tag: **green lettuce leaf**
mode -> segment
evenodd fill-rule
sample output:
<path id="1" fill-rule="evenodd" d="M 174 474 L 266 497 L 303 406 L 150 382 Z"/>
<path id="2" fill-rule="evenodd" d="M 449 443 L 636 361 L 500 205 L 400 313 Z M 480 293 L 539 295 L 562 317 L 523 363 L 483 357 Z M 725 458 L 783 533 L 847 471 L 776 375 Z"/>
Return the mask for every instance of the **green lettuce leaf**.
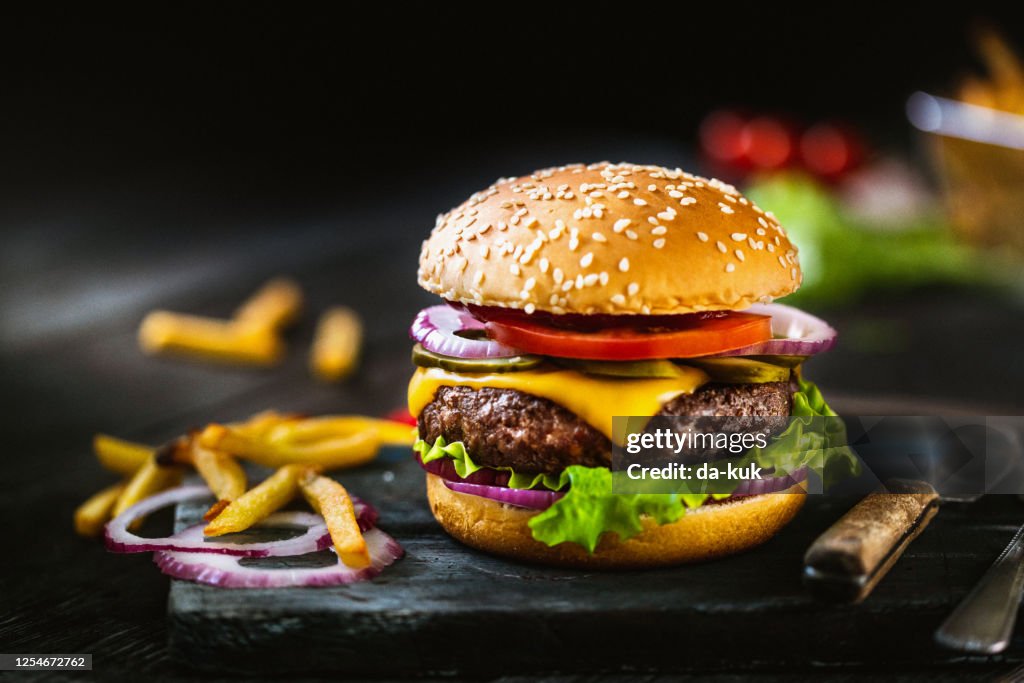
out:
<path id="1" fill-rule="evenodd" d="M 565 470 L 571 485 L 566 495 L 546 510 L 531 518 L 529 522 L 534 539 L 551 546 L 566 542 L 574 542 L 593 553 L 602 534 L 606 532 L 613 532 L 626 540 L 642 531 L 641 516 L 651 516 L 659 525 L 679 520 L 685 510 L 684 494 L 612 494 L 612 474 L 608 468 L 573 465 Z"/>
<path id="2" fill-rule="evenodd" d="M 448 445 L 444 438 L 439 436 L 432 445 L 422 439 L 415 442 L 413 448 L 420 456 L 423 463 L 428 463 L 446 457 L 451 459 L 458 475 L 464 479 L 476 471 L 486 468 L 510 473 L 509 487 L 516 489 L 532 489 L 542 486 L 553 491 L 557 491 L 569 484 L 565 474 L 527 474 L 514 472 L 511 467 L 491 467 L 480 465 L 474 462 L 466 450 L 462 442 L 454 442 Z"/>
<path id="3" fill-rule="evenodd" d="M 821 476 L 826 489 L 837 481 L 860 473 L 860 462 L 847 443 L 845 426 L 840 419 L 815 420 L 811 418 L 837 418 L 837 414 L 827 404 L 817 386 L 796 373 L 799 390 L 793 394 L 792 419 L 785 431 L 773 437 L 772 441 L 764 448 L 753 448 L 743 457 L 743 462 L 752 462 L 763 468 L 773 468 L 776 473 L 791 473 L 805 466 L 813 470 Z"/>
<path id="4" fill-rule="evenodd" d="M 700 491 L 703 482 L 691 482 L 691 490 L 674 493 L 613 494 L 613 474 L 608 468 L 572 465 L 560 474 L 520 474 L 507 467 L 491 468 L 510 473 L 509 487 L 523 489 L 542 487 L 557 491 L 569 487 L 565 495 L 547 509 L 530 519 L 533 538 L 550 546 L 572 541 L 593 553 L 603 532 L 615 532 L 623 541 L 642 531 L 641 518 L 646 515 L 661 525 L 678 520 L 688 508 L 700 507 L 710 496 L 716 499 L 728 497 L 729 493 Z M 858 473 L 860 463 L 846 444 L 845 429 L 839 420 L 827 420 L 825 434 L 813 428 L 814 420 L 797 420 L 763 449 L 753 449 L 742 459 L 766 469 L 772 468 L 779 472 L 792 472 L 805 465 L 822 475 L 826 487 L 841 477 Z M 451 458 L 459 476 L 465 477 L 483 468 L 472 460 L 461 441 L 448 444 L 440 436 L 432 445 L 420 439 L 413 447 L 425 463 L 446 457 Z M 833 417 L 837 414 L 829 407 L 816 386 L 798 376 L 799 390 L 793 394 L 792 416 L 798 418 Z"/>

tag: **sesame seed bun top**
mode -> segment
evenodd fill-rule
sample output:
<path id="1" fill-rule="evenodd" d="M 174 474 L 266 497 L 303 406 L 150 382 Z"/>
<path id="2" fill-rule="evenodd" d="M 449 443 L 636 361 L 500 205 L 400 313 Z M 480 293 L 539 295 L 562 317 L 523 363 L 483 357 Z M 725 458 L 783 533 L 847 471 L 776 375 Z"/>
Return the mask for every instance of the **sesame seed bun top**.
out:
<path id="1" fill-rule="evenodd" d="M 661 167 L 606 163 L 574 165 L 538 171 L 528 176 L 501 180 L 440 217 L 421 251 L 418 275 L 420 286 L 451 301 L 555 313 L 666 314 L 742 308 L 789 294 L 799 287 L 802 277 L 796 249 L 774 217 L 749 201 L 728 184 Z"/>

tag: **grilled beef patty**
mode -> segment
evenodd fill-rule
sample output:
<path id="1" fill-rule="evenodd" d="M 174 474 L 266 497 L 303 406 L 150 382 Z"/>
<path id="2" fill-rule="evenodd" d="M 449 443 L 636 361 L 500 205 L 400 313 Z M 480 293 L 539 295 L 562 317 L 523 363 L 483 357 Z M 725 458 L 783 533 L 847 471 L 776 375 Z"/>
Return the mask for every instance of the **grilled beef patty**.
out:
<path id="1" fill-rule="evenodd" d="M 440 435 L 448 442 L 462 441 L 475 463 L 493 467 L 510 467 L 522 473 L 558 473 L 570 465 L 611 466 L 612 445 L 608 438 L 569 410 L 546 399 L 509 389 L 446 386 L 440 388 L 434 398 L 418 416 L 420 438 L 432 443 Z M 736 416 L 752 418 L 748 420 L 730 421 L 731 431 L 774 431 L 777 427 L 759 418 L 789 416 L 791 408 L 791 386 L 786 382 L 752 384 L 706 384 L 692 394 L 683 394 L 664 405 L 659 415 L 695 417 L 689 424 L 700 430 L 702 425 L 701 417 Z"/>

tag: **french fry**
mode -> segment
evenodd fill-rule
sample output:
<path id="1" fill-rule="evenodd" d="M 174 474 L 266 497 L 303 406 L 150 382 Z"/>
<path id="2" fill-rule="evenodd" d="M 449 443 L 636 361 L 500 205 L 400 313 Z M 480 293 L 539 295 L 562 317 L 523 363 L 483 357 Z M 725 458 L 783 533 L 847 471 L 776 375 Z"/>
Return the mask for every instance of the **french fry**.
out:
<path id="1" fill-rule="evenodd" d="M 247 436 L 254 438 L 261 438 L 272 428 L 284 423 L 296 421 L 303 418 L 297 414 L 283 413 L 278 413 L 277 411 L 267 410 L 254 415 L 244 422 L 232 423 L 227 426 L 232 429 Z"/>
<path id="2" fill-rule="evenodd" d="M 327 477 L 321 476 L 314 470 L 305 470 L 298 482 L 303 495 L 314 510 L 324 517 L 329 532 L 336 552 L 341 562 L 350 567 L 363 568 L 370 565 L 369 552 L 356 518 L 353 503 L 346 489 L 339 483 Z"/>
<path id="3" fill-rule="evenodd" d="M 112 512 L 126 485 L 122 482 L 104 489 L 92 496 L 77 508 L 74 514 L 74 524 L 76 532 L 82 536 L 91 537 L 97 536 L 102 530 L 106 522 L 112 518 Z"/>
<path id="4" fill-rule="evenodd" d="M 177 467 L 167 467 L 158 465 L 154 456 L 151 455 L 129 480 L 117 500 L 111 515 L 116 517 L 129 507 L 149 496 L 179 483 L 181 476 L 181 469 Z"/>
<path id="5" fill-rule="evenodd" d="M 154 450 L 148 446 L 123 440 L 115 437 L 103 434 L 95 434 L 93 441 L 93 450 L 99 462 L 104 468 L 122 475 L 131 476 L 153 455 Z"/>
<path id="6" fill-rule="evenodd" d="M 194 437 L 189 444 L 190 460 L 197 471 L 218 499 L 204 515 L 204 520 L 209 521 L 213 519 L 229 504 L 245 493 L 247 484 L 245 472 L 235 459 L 225 453 L 203 448 Z"/>
<path id="7" fill-rule="evenodd" d="M 287 278 L 279 277 L 269 281 L 235 311 L 234 320 L 245 326 L 270 332 L 278 332 L 296 320 L 301 312 L 303 305 L 303 294 L 298 284 Z"/>
<path id="8" fill-rule="evenodd" d="M 298 492 L 298 479 L 309 467 L 305 465 L 287 465 L 280 468 L 272 475 L 256 486 L 239 497 L 228 505 L 205 527 L 204 532 L 207 536 L 216 536 L 245 530 L 265 518 L 291 501 Z"/>
<path id="9" fill-rule="evenodd" d="M 146 316 L 139 329 L 139 343 L 144 351 L 151 354 L 172 353 L 199 356 L 218 361 L 264 365 L 274 364 L 282 357 L 284 344 L 274 332 L 230 321 L 173 313 L 165 311 L 154 311 Z"/>
<path id="10" fill-rule="evenodd" d="M 1012 49 L 996 31 L 989 29 L 979 32 L 977 43 L 979 51 L 988 68 L 997 102 L 998 108 L 1024 114 L 1024 66 Z"/>
<path id="11" fill-rule="evenodd" d="M 406 424 L 388 420 L 357 416 L 324 416 L 283 422 L 269 428 L 265 433 L 266 440 L 272 443 L 291 442 L 303 443 L 370 431 L 375 432 L 381 445 L 398 446 L 412 446 L 416 439 L 414 428 Z"/>
<path id="12" fill-rule="evenodd" d="M 380 451 L 376 431 L 364 431 L 308 443 L 272 442 L 251 436 L 223 425 L 214 424 L 207 427 L 198 438 L 203 447 L 223 451 L 268 467 L 279 467 L 290 464 L 310 463 L 329 469 L 353 467 L 371 461 Z"/>
<path id="13" fill-rule="evenodd" d="M 336 382 L 348 376 L 356 367 L 362 339 L 362 325 L 356 313 L 351 309 L 344 307 L 334 307 L 325 312 L 319 320 L 310 356 L 310 367 L 315 376 L 325 381 Z"/>

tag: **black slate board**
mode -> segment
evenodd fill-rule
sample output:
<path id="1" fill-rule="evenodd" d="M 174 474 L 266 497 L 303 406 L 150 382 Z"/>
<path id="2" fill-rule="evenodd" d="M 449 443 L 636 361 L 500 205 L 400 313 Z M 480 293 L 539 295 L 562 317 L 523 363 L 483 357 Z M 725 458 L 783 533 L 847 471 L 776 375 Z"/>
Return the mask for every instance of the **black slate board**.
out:
<path id="1" fill-rule="evenodd" d="M 523 565 L 484 555 L 462 546 L 441 532 L 426 507 L 421 470 L 403 454 L 393 453 L 371 466 L 339 477 L 350 490 L 371 500 L 381 510 L 380 526 L 400 540 L 408 555 L 373 581 L 340 588 L 238 591 L 173 581 L 169 601 L 171 652 L 179 661 L 199 669 L 246 674 L 292 673 L 496 675 L 518 672 L 808 670 L 832 666 L 916 666 L 965 662 L 963 656 L 937 648 L 931 641 L 933 630 L 1008 541 L 1024 512 L 1016 497 L 994 496 L 970 506 L 946 506 L 864 605 L 838 606 L 813 602 L 800 584 L 801 558 L 809 543 L 855 501 L 813 497 L 790 527 L 767 544 L 742 555 L 709 564 L 631 573 L 586 573 Z M 1021 660 L 1024 648 L 1018 638 L 1002 659 L 1009 662 Z M 199 509 L 183 507 L 178 514 L 179 525 L 195 522 Z"/>

